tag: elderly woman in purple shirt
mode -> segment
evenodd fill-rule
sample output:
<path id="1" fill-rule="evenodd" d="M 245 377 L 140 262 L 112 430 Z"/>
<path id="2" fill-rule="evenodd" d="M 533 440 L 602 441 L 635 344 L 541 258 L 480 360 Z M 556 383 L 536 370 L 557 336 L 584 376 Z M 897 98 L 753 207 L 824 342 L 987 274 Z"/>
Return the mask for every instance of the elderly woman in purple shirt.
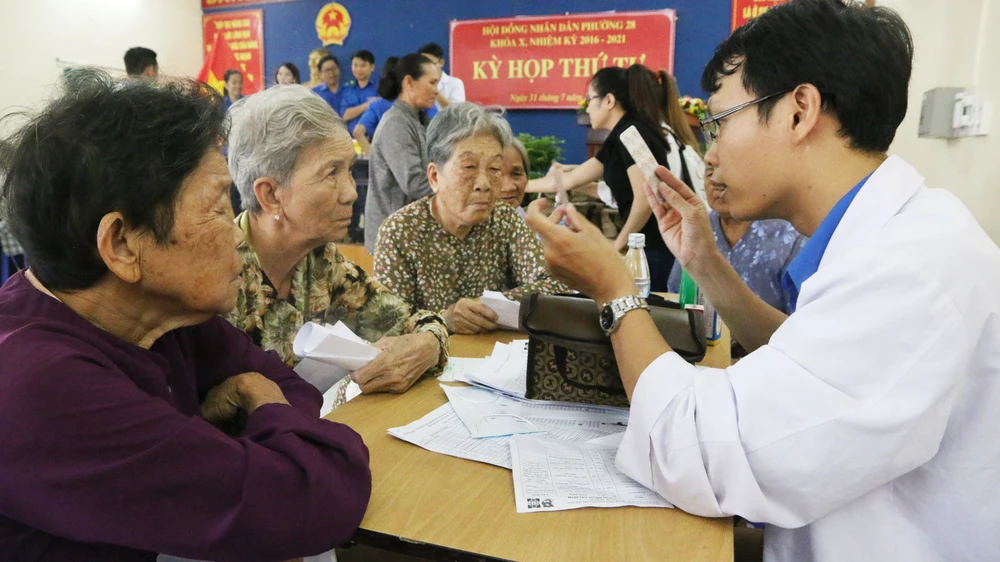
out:
<path id="1" fill-rule="evenodd" d="M 786 313 L 790 313 L 789 296 L 783 291 L 781 279 L 790 262 L 795 258 L 806 239 L 785 220 L 741 221 L 730 216 L 726 186 L 715 182 L 711 179 L 712 169 L 709 165 L 705 172 L 706 193 L 710 210 L 710 220 L 718 248 L 755 294 L 770 305 Z M 675 262 L 668 281 L 668 291 L 678 292 L 681 278 L 681 266 Z"/>
<path id="2" fill-rule="evenodd" d="M 217 95 L 196 84 L 124 85 L 91 70 L 71 73 L 65 91 L 15 134 L 15 149 L 0 163 L 6 173 L 0 199 L 9 205 L 11 226 L 29 255 L 31 269 L 14 275 L 0 290 L 0 517 L 0 560 L 154 561 L 159 553 L 202 560 L 283 560 L 325 551 L 350 539 L 364 515 L 371 489 L 368 453 L 360 437 L 348 427 L 317 418 L 322 396 L 273 355 L 257 348 L 245 334 L 218 316 L 234 308 L 242 264 L 235 247 L 243 240 L 229 204 L 230 176 L 220 148 L 225 131 Z"/>

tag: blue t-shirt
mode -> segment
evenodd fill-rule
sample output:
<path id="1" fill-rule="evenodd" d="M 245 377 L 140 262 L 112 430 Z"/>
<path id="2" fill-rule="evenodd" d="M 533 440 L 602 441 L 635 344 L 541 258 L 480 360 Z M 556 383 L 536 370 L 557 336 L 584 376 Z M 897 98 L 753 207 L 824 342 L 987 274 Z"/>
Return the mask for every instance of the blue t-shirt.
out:
<path id="1" fill-rule="evenodd" d="M 372 101 L 364 113 L 356 121 L 355 126 L 359 125 L 364 126 L 366 135 L 370 140 L 374 135 L 375 129 L 383 116 L 393 105 L 393 101 L 387 100 L 379 96 L 377 99 Z"/>
<path id="2" fill-rule="evenodd" d="M 365 127 L 365 131 L 366 137 L 370 140 L 373 138 L 375 130 L 386 112 L 393 106 L 394 102 L 380 97 L 370 103 L 368 108 L 358 119 L 355 124 L 355 127 L 359 125 Z M 437 114 L 431 109 L 422 111 L 430 118 Z M 353 133 L 353 127 L 351 132 Z"/>
<path id="3" fill-rule="evenodd" d="M 331 92 L 328 86 L 325 83 L 313 88 L 313 91 L 323 98 L 338 115 L 342 115 L 340 112 L 340 100 L 343 89 L 340 89 L 336 92 Z"/>
<path id="4" fill-rule="evenodd" d="M 375 82 L 370 80 L 366 86 L 362 88 L 353 80 L 340 89 L 340 104 L 337 112 L 342 116 L 346 114 L 347 109 L 361 105 L 366 102 L 370 98 L 378 96 Z M 349 132 L 353 133 L 353 129 L 360 119 L 360 115 L 346 123 Z"/>

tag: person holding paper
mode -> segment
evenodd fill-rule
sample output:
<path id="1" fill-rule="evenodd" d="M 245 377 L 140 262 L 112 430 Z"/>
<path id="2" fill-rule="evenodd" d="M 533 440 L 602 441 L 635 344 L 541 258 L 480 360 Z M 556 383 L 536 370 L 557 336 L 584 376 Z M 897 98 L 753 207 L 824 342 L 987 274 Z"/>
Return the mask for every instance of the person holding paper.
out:
<path id="1" fill-rule="evenodd" d="M 432 121 L 427 133 L 429 161 L 427 176 L 434 193 L 399 210 L 386 220 L 379 234 L 374 257 L 376 278 L 403 298 L 419 307 L 439 311 L 452 333 L 478 333 L 497 329 L 497 314 L 479 299 L 485 290 L 501 291 L 513 301 L 528 293 L 555 293 L 567 290 L 565 286 L 549 277 L 541 253 L 541 243 L 512 208 L 497 201 L 503 179 L 503 149 L 511 143 L 510 129 L 500 116 L 472 103 L 449 105 Z"/>
<path id="2" fill-rule="evenodd" d="M 680 508 L 701 516 L 739 515 L 764 524 L 764 560 L 1000 560 L 1000 440 L 996 431 L 1000 397 L 1000 251 L 957 198 L 944 189 L 929 189 L 912 165 L 886 153 L 905 114 L 914 48 L 908 27 L 894 10 L 842 0 L 790 0 L 742 26 L 719 46 L 701 78 L 711 115 L 701 122 L 712 143 L 706 156 L 714 181 L 727 186 L 730 213 L 741 220 L 783 218 L 809 238 L 783 278 L 794 303 L 788 316 L 755 296 L 717 249 L 706 210 L 692 190 L 663 168 L 656 172 L 662 182 L 647 192 L 661 235 L 750 354 L 731 368 L 697 370 L 672 352 L 642 308 L 618 304 L 635 300 L 636 287 L 609 244 L 571 209 L 559 209 L 550 220 L 533 207 L 527 219 L 546 240 L 546 257 L 555 274 L 610 308 L 605 320 L 631 406 L 629 424 L 617 456 L 617 467 Z"/>
<path id="3" fill-rule="evenodd" d="M 13 150 L 0 156 L 5 177 L 0 190 L 0 208 L 9 203 L 11 225 L 28 252 L 31 269 L 15 274 L 0 291 L 0 560 L 25 562 L 47 560 L 87 562 L 155 560 L 159 554 L 203 560 L 285 560 L 313 554 L 347 543 L 363 520 L 372 487 L 368 452 L 360 436 L 346 426 L 320 419 L 321 393 L 219 316 L 235 306 L 241 261 L 235 249 L 242 235 L 234 224 L 229 197 L 231 180 L 220 145 L 226 129 L 219 96 L 202 84 L 176 81 L 161 86 L 115 80 L 96 70 L 78 69 L 65 77 L 65 89 L 13 134 Z"/>
<path id="4" fill-rule="evenodd" d="M 340 253 L 333 242 L 345 238 L 357 194 L 350 169 L 356 155 L 343 121 L 317 96 L 301 85 L 264 90 L 233 109 L 229 145 L 229 166 L 245 210 L 235 219 L 244 236 L 238 248 L 243 264 L 236 308 L 227 316 L 230 322 L 251 335 L 255 343 L 274 352 L 291 367 L 300 361 L 292 349 L 297 331 L 309 321 L 332 324 L 342 320 L 352 331 L 382 350 L 377 358 L 351 375 L 364 392 L 404 392 L 422 376 L 439 372 L 447 362 L 449 339 L 444 321 L 435 313 L 420 309 L 376 281 Z M 336 404 L 342 403 L 348 379 L 344 379 Z"/>

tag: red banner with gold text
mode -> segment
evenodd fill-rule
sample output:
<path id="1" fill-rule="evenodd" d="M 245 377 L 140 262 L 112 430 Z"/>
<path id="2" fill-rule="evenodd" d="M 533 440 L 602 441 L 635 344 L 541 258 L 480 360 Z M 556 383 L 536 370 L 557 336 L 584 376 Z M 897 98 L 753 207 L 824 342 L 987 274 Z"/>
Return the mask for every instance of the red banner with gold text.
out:
<path id="1" fill-rule="evenodd" d="M 735 31 L 741 25 L 765 12 L 773 6 L 789 1 L 787 0 L 733 0 L 732 23 L 731 31 Z"/>
<path id="2" fill-rule="evenodd" d="M 203 16 L 203 48 L 206 59 L 210 56 L 216 34 L 221 34 L 221 40 L 226 42 L 233 56 L 232 64 L 226 66 L 240 70 L 244 77 L 243 95 L 256 93 L 265 87 L 264 65 L 263 22 L 262 10 L 249 10 L 247 11 L 219 13 Z M 216 77 L 222 80 L 222 75 Z"/>
<path id="3" fill-rule="evenodd" d="M 517 109 L 576 109 L 585 96 L 587 83 L 596 71 L 607 66 L 625 67 L 639 62 L 655 70 L 663 69 L 673 73 L 674 44 L 676 15 L 674 10 L 666 10 L 452 21 L 449 64 L 453 75 L 463 80 L 468 101 Z"/>
<path id="4" fill-rule="evenodd" d="M 293 1 L 295 0 L 201 0 L 202 10 L 208 10 L 241 6 L 265 4 Z"/>

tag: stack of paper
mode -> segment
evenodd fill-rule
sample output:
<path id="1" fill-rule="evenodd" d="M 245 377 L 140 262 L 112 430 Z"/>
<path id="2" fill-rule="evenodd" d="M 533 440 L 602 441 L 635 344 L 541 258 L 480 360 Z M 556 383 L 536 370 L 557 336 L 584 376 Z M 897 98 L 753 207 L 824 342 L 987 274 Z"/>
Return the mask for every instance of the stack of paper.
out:
<path id="1" fill-rule="evenodd" d="M 497 322 L 501 328 L 509 330 L 518 330 L 518 320 L 520 303 L 515 301 L 510 300 L 500 292 L 486 290 L 483 294 L 480 300 L 496 313 L 499 316 Z"/>
<path id="2" fill-rule="evenodd" d="M 324 393 L 350 373 L 368 364 L 380 353 L 379 349 L 370 345 L 353 333 L 347 326 L 340 322 L 333 326 L 325 325 L 309 322 L 300 329 L 293 343 L 293 352 L 302 359 L 294 370 L 302 377 Z"/>
<path id="3" fill-rule="evenodd" d="M 473 438 L 500 437 L 522 434 L 539 433 L 544 431 L 522 415 L 528 413 L 527 409 L 522 407 L 520 403 L 488 389 L 473 387 L 452 387 L 441 385 L 447 396 L 450 404 Z"/>
<path id="4" fill-rule="evenodd" d="M 488 358 L 474 358 L 450 357 L 446 366 L 441 375 L 438 376 L 438 381 L 443 382 L 469 382 L 465 374 L 482 368 L 488 362 Z"/>
<path id="5" fill-rule="evenodd" d="M 514 340 L 509 344 L 497 343 L 491 355 L 482 366 L 465 374 L 466 378 L 470 383 L 492 389 L 507 395 L 522 398 L 526 395 L 526 386 L 528 352 L 527 348 L 528 340 Z"/>
<path id="6" fill-rule="evenodd" d="M 589 507 L 639 506 L 644 507 L 672 507 L 669 503 L 620 472 L 615 467 L 616 451 L 628 421 L 629 409 L 525 399 L 527 360 L 527 340 L 497 343 L 490 357 L 478 360 L 460 359 L 438 380 L 469 382 L 476 386 L 441 386 L 450 402 L 406 426 L 388 429 L 390 435 L 433 452 L 513 469 L 517 512 L 553 511 Z"/>
<path id="7" fill-rule="evenodd" d="M 551 403 L 512 399 L 500 395 L 496 404 L 491 406 L 513 414 L 528 422 L 548 439 L 570 442 L 581 442 L 622 432 L 627 425 L 628 410 L 619 408 Z M 387 430 L 390 434 L 400 439 L 437 453 L 476 461 L 511 468 L 509 437 L 475 438 L 456 413 L 455 408 L 449 402 L 420 419 L 405 426 Z"/>

